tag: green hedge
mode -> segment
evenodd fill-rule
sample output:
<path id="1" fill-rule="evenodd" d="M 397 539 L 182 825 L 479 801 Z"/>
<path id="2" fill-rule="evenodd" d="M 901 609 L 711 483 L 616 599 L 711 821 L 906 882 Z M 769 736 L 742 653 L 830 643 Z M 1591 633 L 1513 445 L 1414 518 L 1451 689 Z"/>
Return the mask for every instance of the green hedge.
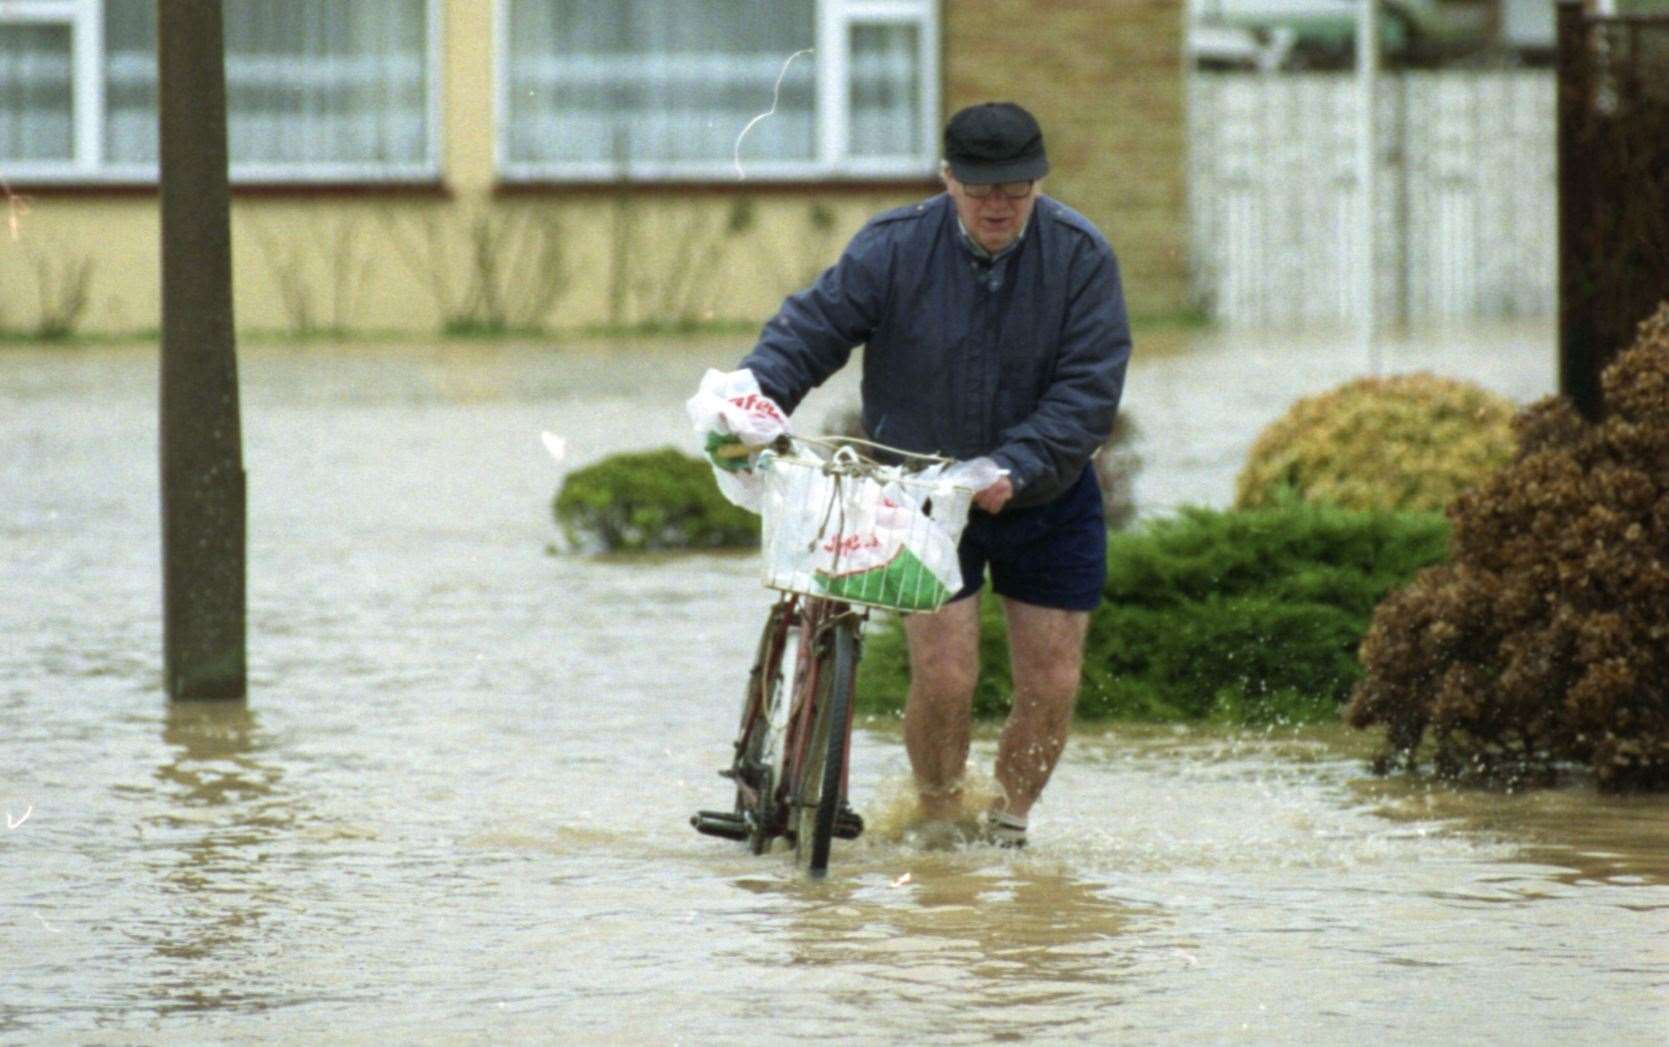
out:
<path id="1" fill-rule="evenodd" d="M 1077 714 L 1083 718 L 1157 720 L 1217 719 L 1242 723 L 1332 721 L 1361 673 L 1354 655 L 1376 604 L 1423 567 L 1442 561 L 1449 528 L 1438 514 L 1356 511 L 1290 502 L 1273 508 L 1227 512 L 1196 508 L 1141 529 L 1109 536 L 1109 573 L 1103 606 L 1092 616 Z M 860 672 L 860 709 L 873 714 L 900 713 L 909 681 L 900 623 L 888 618 L 871 631 Z M 982 677 L 975 696 L 976 717 L 1005 716 L 1011 701 L 1006 643 L 999 603 L 987 593 L 982 608 Z"/>
<path id="2" fill-rule="evenodd" d="M 618 454 L 568 475 L 553 502 L 553 513 L 569 544 L 578 548 L 611 551 L 756 547 L 759 539 L 759 517 L 726 502 L 715 483 L 709 463 L 669 447 L 654 451 Z"/>

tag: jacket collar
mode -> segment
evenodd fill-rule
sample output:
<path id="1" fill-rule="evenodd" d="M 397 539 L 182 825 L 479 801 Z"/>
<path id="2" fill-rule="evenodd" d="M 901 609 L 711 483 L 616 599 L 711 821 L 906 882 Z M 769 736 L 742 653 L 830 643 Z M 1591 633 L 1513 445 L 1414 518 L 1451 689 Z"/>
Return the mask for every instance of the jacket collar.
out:
<path id="1" fill-rule="evenodd" d="M 993 254 L 975 241 L 967 231 L 955 209 L 955 202 L 946 193 L 946 198 L 957 227 L 957 238 L 963 248 L 978 259 L 987 262 L 994 262 L 1005 257 L 1020 247 L 1036 217 L 1036 205 L 1026 223 L 1014 241 L 1000 251 Z"/>

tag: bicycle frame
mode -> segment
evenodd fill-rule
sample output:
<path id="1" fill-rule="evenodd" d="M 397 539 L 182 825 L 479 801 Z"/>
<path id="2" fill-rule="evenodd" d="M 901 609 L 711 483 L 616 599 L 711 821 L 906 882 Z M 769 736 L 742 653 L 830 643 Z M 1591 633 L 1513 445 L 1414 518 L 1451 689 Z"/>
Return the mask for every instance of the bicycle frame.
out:
<path id="1" fill-rule="evenodd" d="M 813 751 L 824 665 L 834 665 L 827 656 L 838 624 L 849 621 L 855 638 L 868 610 L 822 598 L 785 593 L 772 607 L 748 681 L 740 729 L 735 742 L 732 767 L 719 773 L 735 782 L 737 792 L 734 812 L 701 811 L 691 821 L 703 833 L 750 842 L 755 853 L 763 853 L 777 837 L 803 847 L 798 837 L 799 813 L 796 805 L 809 771 L 814 775 L 822 768 Z M 842 739 L 838 803 L 846 811 L 851 743 L 851 716 L 847 716 Z M 778 701 L 787 704 L 780 719 L 782 736 L 774 747 L 766 736 L 773 728 L 772 694 L 780 686 L 786 686 Z M 861 819 L 847 813 L 836 834 L 851 839 L 861 832 Z M 788 645 L 797 632 L 798 643 L 792 667 L 781 664 Z"/>

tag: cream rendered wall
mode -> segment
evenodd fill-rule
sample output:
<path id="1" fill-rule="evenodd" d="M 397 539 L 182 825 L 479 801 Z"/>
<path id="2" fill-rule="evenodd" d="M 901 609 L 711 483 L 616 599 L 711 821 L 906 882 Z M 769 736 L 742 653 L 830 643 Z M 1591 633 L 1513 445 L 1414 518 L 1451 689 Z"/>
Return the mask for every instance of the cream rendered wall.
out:
<path id="1" fill-rule="evenodd" d="M 714 321 L 762 322 L 787 294 L 809 282 L 871 213 L 933 193 L 929 181 L 870 189 L 849 186 L 656 188 L 554 187 L 505 193 L 496 186 L 493 167 L 493 4 L 485 0 L 444 0 L 441 15 L 441 179 L 433 187 L 235 188 L 232 212 L 235 319 L 243 334 L 337 331 L 418 337 L 496 324 L 561 333 L 608 323 L 667 326 Z M 1175 308 L 1185 297 L 1179 2 L 1175 0 L 1063 0 L 1038 10 L 1016 0 L 992 0 L 1004 17 L 988 18 L 947 0 L 941 10 L 946 107 L 1007 96 L 1031 103 L 1050 134 L 1055 167 L 1049 187 L 1102 224 L 1120 250 L 1133 308 L 1140 313 Z M 86 271 L 88 294 L 77 328 L 84 333 L 119 335 L 153 332 L 160 324 L 158 210 L 154 189 L 122 188 L 22 186 L 16 237 L 0 222 L 0 333 L 36 330 L 75 272 Z"/>
<path id="2" fill-rule="evenodd" d="M 236 323 L 243 335 L 343 332 L 421 336 L 496 323 L 559 331 L 612 323 L 670 326 L 693 322 L 761 322 L 787 293 L 807 283 L 872 212 L 932 191 L 919 185 L 891 191 L 719 190 L 688 196 L 665 190 L 622 192 L 600 187 L 495 193 L 493 130 L 493 5 L 482 0 L 445 0 L 442 13 L 441 181 L 423 188 L 233 189 L 232 236 Z M 68 301 L 75 274 L 86 273 L 86 299 L 75 328 L 84 335 L 148 335 L 159 327 L 159 214 L 155 191 L 145 187 L 18 186 L 5 216 L 16 216 L 17 236 L 0 222 L 0 333 L 27 336 Z"/>

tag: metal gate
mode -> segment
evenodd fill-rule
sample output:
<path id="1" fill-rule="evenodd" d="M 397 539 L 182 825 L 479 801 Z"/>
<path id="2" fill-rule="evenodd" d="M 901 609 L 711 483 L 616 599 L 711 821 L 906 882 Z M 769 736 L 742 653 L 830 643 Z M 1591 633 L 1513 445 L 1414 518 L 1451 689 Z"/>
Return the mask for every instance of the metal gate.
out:
<path id="1" fill-rule="evenodd" d="M 1556 306 L 1556 121 L 1554 76 L 1547 70 L 1404 72 L 1384 77 L 1378 95 L 1377 310 L 1391 321 L 1552 315 Z M 1191 289 L 1195 300 L 1220 322 L 1237 326 L 1346 322 L 1354 318 L 1359 198 L 1355 166 L 1356 86 L 1351 74 L 1191 72 L 1189 94 Z"/>

